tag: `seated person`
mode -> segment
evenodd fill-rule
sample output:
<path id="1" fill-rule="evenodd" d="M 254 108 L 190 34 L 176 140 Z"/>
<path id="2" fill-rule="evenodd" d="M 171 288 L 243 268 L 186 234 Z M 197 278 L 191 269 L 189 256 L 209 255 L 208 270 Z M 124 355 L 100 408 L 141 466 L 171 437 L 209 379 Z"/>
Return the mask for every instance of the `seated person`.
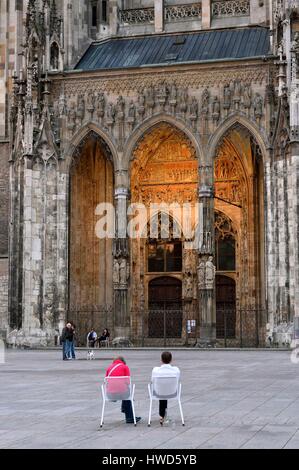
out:
<path id="1" fill-rule="evenodd" d="M 105 328 L 102 333 L 103 334 L 99 337 L 98 342 L 99 340 L 99 346 L 102 341 L 109 341 L 110 335 L 109 330 L 106 328 Z"/>
<path id="2" fill-rule="evenodd" d="M 178 367 L 171 365 L 172 358 L 172 354 L 170 352 L 164 351 L 161 356 L 161 360 L 162 364 L 160 367 L 155 367 L 152 372 L 152 380 L 156 377 L 176 377 L 179 381 L 180 375 L 180 371 Z M 166 416 L 167 408 L 168 403 L 167 400 L 159 400 L 159 407 L 160 423 L 162 427 Z"/>
<path id="3" fill-rule="evenodd" d="M 129 388 L 128 388 L 130 381 L 129 379 L 130 375 L 130 370 L 125 361 L 124 357 L 117 357 L 110 366 L 106 369 L 106 377 L 128 377 L 127 384 L 125 380 L 120 383 L 116 381 L 113 383 L 114 381 L 108 382 L 106 392 L 110 400 L 119 400 L 128 390 L 128 397 L 129 395 Z M 130 400 L 122 400 L 121 412 L 125 414 L 126 419 L 126 423 L 134 423 L 132 405 Z M 136 423 L 142 419 L 140 417 L 136 417 Z"/>
<path id="4" fill-rule="evenodd" d="M 94 348 L 97 340 L 97 334 L 93 328 L 92 328 L 90 332 L 89 332 L 87 337 L 88 341 L 88 347 L 93 348 Z"/>

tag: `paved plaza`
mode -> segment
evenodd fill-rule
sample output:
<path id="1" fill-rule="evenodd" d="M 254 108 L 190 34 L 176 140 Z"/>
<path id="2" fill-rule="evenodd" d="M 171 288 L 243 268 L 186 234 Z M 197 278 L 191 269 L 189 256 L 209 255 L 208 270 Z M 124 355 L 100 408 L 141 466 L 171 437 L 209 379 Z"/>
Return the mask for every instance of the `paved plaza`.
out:
<path id="1" fill-rule="evenodd" d="M 47 448 L 136 449 L 141 448 L 156 449 L 233 448 L 299 448 L 299 364 L 292 364 L 288 351 L 228 351 L 178 350 L 174 351 L 175 364 L 181 368 L 183 387 L 182 401 L 186 424 L 185 428 L 181 426 L 177 404 L 172 402 L 169 411 L 170 423 L 162 428 L 159 426 L 156 402 L 151 428 L 147 427 L 148 403 L 147 386 L 152 367 L 159 363 L 160 350 L 128 350 L 120 353 L 127 358 L 136 387 L 136 413 L 144 419 L 136 426 L 125 424 L 118 403 L 108 404 L 104 428 L 99 430 L 99 421 L 101 402 L 99 386 L 104 376 L 104 371 L 112 359 L 120 352 L 113 350 L 96 350 L 96 361 L 86 361 L 86 351 L 78 351 L 76 361 L 62 361 L 60 351 L 7 351 L 6 363 L 0 366 L 0 448 Z"/>

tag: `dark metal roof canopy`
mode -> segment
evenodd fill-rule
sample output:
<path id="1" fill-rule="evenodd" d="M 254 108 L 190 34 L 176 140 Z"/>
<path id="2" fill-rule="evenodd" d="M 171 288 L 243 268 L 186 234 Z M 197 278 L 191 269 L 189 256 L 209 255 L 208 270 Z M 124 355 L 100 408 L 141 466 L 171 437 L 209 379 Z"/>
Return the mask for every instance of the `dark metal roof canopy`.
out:
<path id="1" fill-rule="evenodd" d="M 270 30 L 262 27 L 246 27 L 248 28 L 218 30 L 180 34 L 169 34 L 146 36 L 130 38 L 113 38 L 93 43 L 76 66 L 74 70 L 89 70 L 134 68 L 144 66 L 198 62 L 241 59 L 268 56 L 270 47 Z"/>

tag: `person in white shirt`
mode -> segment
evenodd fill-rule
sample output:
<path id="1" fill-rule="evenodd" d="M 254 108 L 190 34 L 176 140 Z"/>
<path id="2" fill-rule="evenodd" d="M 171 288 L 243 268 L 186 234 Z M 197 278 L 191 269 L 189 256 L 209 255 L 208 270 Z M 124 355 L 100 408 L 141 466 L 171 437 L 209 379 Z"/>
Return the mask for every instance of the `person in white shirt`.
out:
<path id="1" fill-rule="evenodd" d="M 162 353 L 161 358 L 162 365 L 159 367 L 154 367 L 152 374 L 152 382 L 155 377 L 176 377 L 179 381 L 180 377 L 180 371 L 178 367 L 171 365 L 172 359 L 172 354 L 166 351 Z M 167 400 L 159 400 L 159 407 L 160 423 L 162 427 L 166 416 L 167 408 L 168 403 Z"/>

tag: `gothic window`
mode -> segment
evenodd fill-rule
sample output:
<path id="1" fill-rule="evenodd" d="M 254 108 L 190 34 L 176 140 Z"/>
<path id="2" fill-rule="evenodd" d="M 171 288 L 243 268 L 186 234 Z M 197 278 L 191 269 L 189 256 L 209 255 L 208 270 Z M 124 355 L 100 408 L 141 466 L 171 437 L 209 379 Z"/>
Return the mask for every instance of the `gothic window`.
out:
<path id="1" fill-rule="evenodd" d="M 231 221 L 223 214 L 217 211 L 215 222 L 215 236 L 216 258 L 216 267 L 217 271 L 236 271 L 236 250 L 235 233 L 233 229 Z"/>
<path id="2" fill-rule="evenodd" d="M 236 268 L 235 263 L 235 242 L 234 238 L 230 236 L 227 236 L 223 239 L 219 238 L 216 242 L 216 263 L 217 271 L 235 271 Z"/>
<path id="3" fill-rule="evenodd" d="M 155 217 L 153 217 L 148 227 L 148 272 L 182 272 L 182 242 L 177 239 L 179 235 L 179 228 L 172 218 L 165 216 L 165 214 L 160 213 Z"/>

